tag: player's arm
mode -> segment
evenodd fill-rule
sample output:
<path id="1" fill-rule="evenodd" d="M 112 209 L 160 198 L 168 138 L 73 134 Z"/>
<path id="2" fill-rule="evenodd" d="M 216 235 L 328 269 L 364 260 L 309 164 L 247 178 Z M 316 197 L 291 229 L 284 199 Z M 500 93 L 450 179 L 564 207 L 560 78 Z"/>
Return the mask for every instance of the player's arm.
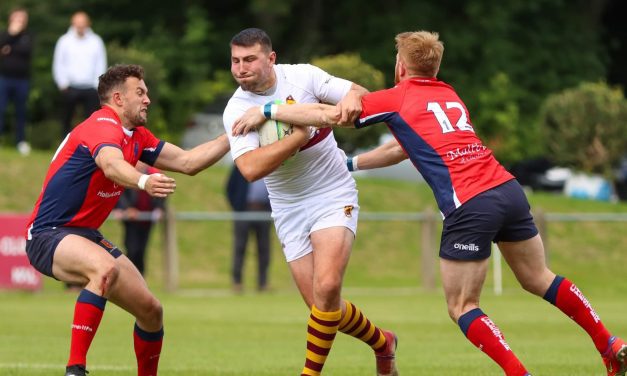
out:
<path id="1" fill-rule="evenodd" d="M 194 175 L 212 165 L 218 161 L 229 151 L 230 147 L 227 135 L 223 134 L 215 139 L 204 143 L 189 150 L 184 150 L 173 144 L 166 142 L 157 159 L 154 166 L 160 169 L 183 173 L 189 175 Z"/>
<path id="2" fill-rule="evenodd" d="M 317 103 L 306 103 L 302 104 L 293 104 L 285 105 L 269 104 L 248 109 L 243 115 L 234 122 L 231 133 L 235 136 L 243 134 L 244 135 L 251 131 L 256 129 L 268 119 L 272 118 L 286 123 L 298 126 L 309 126 L 322 127 L 339 126 L 354 127 L 353 123 L 340 124 L 341 113 L 339 107 Z"/>
<path id="3" fill-rule="evenodd" d="M 122 186 L 143 189 L 152 196 L 159 197 L 165 197 L 174 192 L 176 185 L 174 179 L 168 177 L 162 174 L 158 174 L 146 175 L 141 173 L 134 167 L 125 160 L 121 150 L 112 146 L 104 146 L 98 152 L 94 161 L 107 178 Z"/>
<path id="4" fill-rule="evenodd" d="M 354 83 L 353 82 L 350 89 L 347 93 L 336 105 L 337 108 L 340 113 L 340 117 L 336 124 L 349 124 L 354 122 L 358 118 L 362 111 L 362 107 L 361 98 L 369 92 L 368 90 L 361 86 Z"/>
<path id="5" fill-rule="evenodd" d="M 352 157 L 346 160 L 350 171 L 364 170 L 385 167 L 396 164 L 408 158 L 407 154 L 405 152 L 395 139 L 394 139 L 376 148 Z"/>
<path id="6" fill-rule="evenodd" d="M 308 127 L 294 127 L 294 131 L 289 136 L 285 137 L 274 143 L 248 151 L 235 159 L 235 163 L 242 174 L 249 182 L 255 181 L 266 176 L 278 168 L 281 164 L 295 153 L 304 145 L 308 142 L 310 133 Z"/>

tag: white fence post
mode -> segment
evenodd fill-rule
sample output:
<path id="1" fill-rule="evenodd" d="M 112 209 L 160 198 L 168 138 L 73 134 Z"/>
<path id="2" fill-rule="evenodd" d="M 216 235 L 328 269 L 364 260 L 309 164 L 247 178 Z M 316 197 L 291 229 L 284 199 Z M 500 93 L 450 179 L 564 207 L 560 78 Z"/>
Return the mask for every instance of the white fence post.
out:
<path id="1" fill-rule="evenodd" d="M 435 254 L 437 251 L 435 247 L 436 240 L 435 239 L 437 231 L 436 228 L 436 216 L 433 210 L 429 206 L 424 213 L 424 219 L 422 225 L 422 236 L 421 259 L 422 281 L 425 290 L 433 291 L 436 287 L 436 275 L 437 263 L 435 259 Z"/>

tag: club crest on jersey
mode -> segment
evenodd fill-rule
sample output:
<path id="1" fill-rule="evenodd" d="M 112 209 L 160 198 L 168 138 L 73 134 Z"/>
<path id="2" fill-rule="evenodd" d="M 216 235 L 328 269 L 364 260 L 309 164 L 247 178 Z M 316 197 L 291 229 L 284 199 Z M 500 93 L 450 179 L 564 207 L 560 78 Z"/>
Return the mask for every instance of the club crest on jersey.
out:
<path id="1" fill-rule="evenodd" d="M 292 95 L 288 95 L 286 98 L 286 104 L 292 104 L 296 103 L 296 102 Z"/>
<path id="2" fill-rule="evenodd" d="M 344 215 L 349 218 L 353 217 L 352 216 L 352 211 L 354 207 L 353 205 L 347 205 L 345 206 L 344 207 Z"/>

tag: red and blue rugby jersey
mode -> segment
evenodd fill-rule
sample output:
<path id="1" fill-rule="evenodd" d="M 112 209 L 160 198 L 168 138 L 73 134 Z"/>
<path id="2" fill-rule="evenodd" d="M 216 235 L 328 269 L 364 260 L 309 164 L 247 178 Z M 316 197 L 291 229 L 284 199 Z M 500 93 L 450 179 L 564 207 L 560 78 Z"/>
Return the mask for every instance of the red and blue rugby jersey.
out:
<path id="1" fill-rule="evenodd" d="M 134 166 L 139 159 L 150 165 L 154 164 L 165 142 L 158 139 L 145 127 L 138 127 L 131 131 L 124 129 L 118 116 L 110 107 L 104 106 L 69 133 L 54 155 L 44 181 L 43 187 L 30 219 L 28 227 L 29 235 L 45 229 L 62 226 L 98 229 L 111 212 L 124 189 L 105 176 L 103 171 L 96 165 L 95 158 L 102 147 L 109 146 L 121 149 L 125 160 Z"/>
<path id="2" fill-rule="evenodd" d="M 440 210 L 445 216 L 476 195 L 514 178 L 494 157 L 491 150 L 484 146 L 474 131 L 465 105 L 450 85 L 435 79 L 410 79 L 401 81 L 396 87 L 368 94 L 362 98 L 363 109 L 359 119 L 354 122 L 357 128 L 381 122 L 385 122 L 414 165 L 420 172 L 433 191 Z"/>

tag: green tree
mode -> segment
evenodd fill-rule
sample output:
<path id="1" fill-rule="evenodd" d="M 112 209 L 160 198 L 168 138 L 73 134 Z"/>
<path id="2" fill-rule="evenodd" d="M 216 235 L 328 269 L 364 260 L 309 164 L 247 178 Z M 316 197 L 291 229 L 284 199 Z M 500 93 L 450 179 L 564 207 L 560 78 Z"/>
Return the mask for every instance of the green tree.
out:
<path id="1" fill-rule="evenodd" d="M 311 63 L 333 75 L 357 83 L 371 91 L 382 89 L 385 85 L 383 73 L 363 61 L 359 55 L 346 53 L 337 55 L 314 58 Z M 339 145 L 343 149 L 348 153 L 353 153 L 358 147 L 369 147 L 378 143 L 380 135 L 388 130 L 383 127 L 375 126 L 356 132 L 352 130 L 336 128 L 334 132 Z"/>
<path id="2" fill-rule="evenodd" d="M 520 121 L 520 112 L 516 88 L 505 73 L 501 72 L 491 78 L 488 85 L 478 93 L 477 100 L 479 110 L 473 114 L 472 122 L 475 129 L 481 138 L 486 140 L 486 144 L 495 154 L 498 159 L 505 163 L 518 160 L 524 155 L 523 148 L 527 147 L 522 141 L 526 130 L 519 127 Z"/>
<path id="3" fill-rule="evenodd" d="M 557 163 L 568 166 L 591 173 L 600 173 L 611 179 L 613 170 L 617 165 L 627 149 L 627 101 L 619 88 L 613 88 L 604 83 L 583 83 L 577 87 L 566 90 L 548 97 L 542 108 L 540 116 L 544 138 L 548 149 Z"/>

